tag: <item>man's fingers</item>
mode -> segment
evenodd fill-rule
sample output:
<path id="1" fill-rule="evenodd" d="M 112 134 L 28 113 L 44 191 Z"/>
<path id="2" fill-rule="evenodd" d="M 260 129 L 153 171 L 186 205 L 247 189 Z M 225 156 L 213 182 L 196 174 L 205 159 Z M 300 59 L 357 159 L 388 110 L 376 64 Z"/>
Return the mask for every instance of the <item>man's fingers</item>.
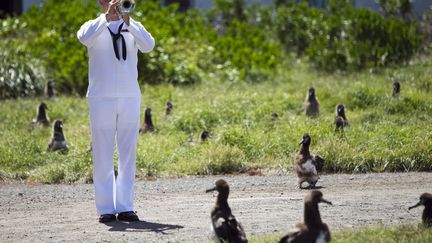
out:
<path id="1" fill-rule="evenodd" d="M 119 8 L 119 6 L 120 0 L 111 0 L 109 4 L 109 11 L 111 14 L 115 14 L 118 15 L 120 13 Z"/>

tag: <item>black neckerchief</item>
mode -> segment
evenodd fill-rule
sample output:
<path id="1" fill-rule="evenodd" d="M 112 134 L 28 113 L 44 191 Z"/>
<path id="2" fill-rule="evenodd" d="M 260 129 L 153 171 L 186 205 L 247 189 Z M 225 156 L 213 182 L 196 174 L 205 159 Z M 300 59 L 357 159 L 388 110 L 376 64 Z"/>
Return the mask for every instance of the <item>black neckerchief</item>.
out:
<path id="1" fill-rule="evenodd" d="M 116 34 L 115 34 L 108 28 L 112 38 L 114 51 L 117 59 L 120 60 L 118 48 L 117 43 L 117 41 L 120 37 L 122 41 L 122 54 L 123 60 L 126 60 L 126 45 L 125 40 L 122 34 L 121 33 L 122 28 L 124 23 L 121 23 L 118 29 L 118 33 Z"/>

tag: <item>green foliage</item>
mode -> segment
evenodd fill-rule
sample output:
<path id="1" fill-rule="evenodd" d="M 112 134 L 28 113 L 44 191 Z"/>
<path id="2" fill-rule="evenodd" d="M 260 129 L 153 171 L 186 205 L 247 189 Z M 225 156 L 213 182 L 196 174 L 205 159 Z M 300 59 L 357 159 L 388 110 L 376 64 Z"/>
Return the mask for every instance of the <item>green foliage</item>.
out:
<path id="1" fill-rule="evenodd" d="M 96 17 L 99 11 L 95 1 L 84 5 L 82 1 L 68 1 L 46 0 L 41 8 L 34 7 L 19 18 L 2 21 L 3 28 L 0 32 L 0 36 L 9 42 L 12 42 L 11 49 L 18 47 L 29 56 L 36 57 L 43 61 L 49 75 L 58 85 L 56 87 L 62 92 L 84 94 L 87 88 L 87 66 L 88 60 L 86 48 L 78 41 L 76 34 L 81 25 L 85 22 Z M 203 17 L 196 12 L 192 11 L 185 14 L 177 13 L 175 7 L 162 8 L 157 1 L 146 1 L 137 5 L 133 17 L 144 24 L 156 39 L 157 47 L 149 54 L 140 54 L 139 70 L 140 74 L 140 83 L 158 83 L 165 82 L 179 84 L 188 84 L 200 81 L 200 73 L 198 69 L 199 56 L 208 56 L 198 50 L 207 51 L 203 47 L 205 43 L 191 42 L 192 39 L 203 36 L 206 32 L 204 26 L 205 22 Z"/>
<path id="2" fill-rule="evenodd" d="M 336 70 L 353 70 L 397 64 L 403 64 L 421 48 L 423 37 L 418 30 L 416 21 L 405 21 L 395 18 L 386 18 L 374 12 L 364 9 L 353 8 L 350 4 L 335 7 L 330 3 L 330 10 L 316 9 L 308 7 L 306 3 L 291 5 L 279 5 L 275 25 L 279 40 L 286 49 L 296 51 L 298 55 L 306 54 L 313 64 L 322 69 L 331 71 Z"/>
<path id="3" fill-rule="evenodd" d="M 413 0 L 378 0 L 377 2 L 380 4 L 383 11 L 386 16 L 399 16 L 406 17 L 412 12 L 413 8 Z"/>
<path id="4" fill-rule="evenodd" d="M 348 53 L 347 60 L 356 60 L 355 66 L 360 67 L 369 67 L 386 66 L 390 64 L 395 64 L 402 63 L 410 59 L 414 53 L 418 50 L 421 44 L 421 37 L 416 29 L 416 25 L 394 18 L 383 18 L 377 14 L 366 10 L 356 10 L 351 12 L 351 21 L 347 27 L 347 43 L 354 43 L 358 42 L 359 44 L 355 49 L 347 47 Z"/>
<path id="5" fill-rule="evenodd" d="M 275 20 L 275 29 L 278 37 L 281 43 L 287 51 L 295 51 L 298 55 L 302 55 L 310 45 L 310 42 L 319 35 L 325 35 L 324 29 L 325 25 L 324 19 L 325 17 L 323 11 L 316 8 L 311 8 L 305 3 L 288 5 L 283 5 L 277 8 L 277 16 Z"/>
<path id="6" fill-rule="evenodd" d="M 248 25 L 244 22 L 233 20 L 227 28 L 226 26 L 226 34 L 214 40 L 212 56 L 214 63 L 225 63 L 225 68 L 230 67 L 240 69 L 242 74 L 239 78 L 243 79 L 251 70 L 262 69 L 272 69 L 278 67 L 281 58 L 279 46 L 274 42 L 269 40 L 267 35 L 259 29 L 259 27 Z"/>
<path id="7" fill-rule="evenodd" d="M 149 176 L 195 175 L 244 172 L 250 169 L 276 169 L 289 172 L 292 168 L 293 158 L 299 148 L 298 141 L 305 132 L 312 135 L 311 152 L 318 154 L 326 160 L 325 171 L 350 173 L 396 171 L 432 171 L 432 165 L 430 133 L 428 129 L 432 120 L 431 90 L 419 88 L 430 82 L 432 75 L 432 62 L 430 58 L 425 62 L 419 61 L 412 65 L 401 69 L 386 69 L 376 75 L 366 72 L 355 74 L 328 74 L 312 71 L 304 65 L 298 65 L 277 75 L 272 82 L 247 83 L 243 82 L 229 83 L 208 77 L 202 83 L 191 86 L 155 85 L 144 85 L 142 112 L 147 106 L 153 109 L 153 119 L 157 132 L 139 136 L 137 152 L 137 176 L 141 178 Z M 91 181 L 92 168 L 91 155 L 86 152 L 90 145 L 90 137 L 87 102 L 84 98 L 59 96 L 56 100 L 42 100 L 38 98 L 11 100 L 3 100 L 0 109 L 1 118 L 0 129 L 0 180 L 28 180 L 47 183 L 62 182 Z M 30 121 L 36 114 L 36 106 L 42 101 L 47 102 L 49 120 L 64 119 L 64 132 L 70 148 L 67 154 L 47 152 L 47 147 L 53 128 L 38 129 L 31 126 Z M 305 118 L 301 110 L 305 94 L 309 86 L 314 86 L 321 105 L 320 116 L 315 119 Z M 344 103 L 350 124 L 343 135 L 334 132 L 334 109 L 338 103 Z M 398 80 L 402 85 L 399 97 L 391 97 L 392 80 Z M 198 136 L 204 128 L 210 131 L 210 141 L 201 143 Z M 173 115 L 165 116 L 166 100 L 171 100 L 174 105 Z M 272 117 L 272 112 L 279 114 L 277 120 Z"/>
<path id="8" fill-rule="evenodd" d="M 154 84 L 161 83 L 184 84 L 191 84 L 201 82 L 202 71 L 200 68 L 203 56 L 207 57 L 211 54 L 206 47 L 207 41 L 203 37 L 207 35 L 212 37 L 212 33 L 207 30 L 204 17 L 197 11 L 190 11 L 183 13 L 177 11 L 178 5 L 172 5 L 163 9 L 158 1 L 146 1 L 137 5 L 134 17 L 141 21 L 156 40 L 156 46 L 154 50 L 147 54 L 139 56 L 140 60 L 138 69 L 142 79 L 140 83 L 149 83 Z"/>
<path id="9" fill-rule="evenodd" d="M 228 25 L 233 19 L 237 20 L 242 21 L 246 20 L 246 9 L 245 2 L 242 0 L 215 0 L 214 3 L 214 7 L 206 14 L 208 15 L 211 22 L 216 21 L 223 21 L 223 23 Z"/>
<path id="10" fill-rule="evenodd" d="M 86 21 L 94 17 L 98 11 L 96 3 L 85 5 L 80 1 L 67 1 L 49 0 L 44 2 L 41 8 L 35 7 L 31 8 L 28 12 L 19 18 L 26 23 L 26 36 L 19 45 L 23 47 L 32 56 L 37 57 L 45 62 L 49 72 L 55 82 L 60 84 L 56 86 L 60 91 L 84 94 L 87 87 L 87 62 L 86 49 L 77 41 L 76 33 L 81 25 Z"/>
<path id="11" fill-rule="evenodd" d="M 327 71 L 340 70 L 355 70 L 405 64 L 419 51 L 428 32 L 423 25 L 423 34 L 419 33 L 420 28 L 416 21 L 406 21 L 392 17 L 385 18 L 377 13 L 364 9 L 354 8 L 349 0 L 328 2 L 328 10 L 309 7 L 306 1 L 279 1 L 273 6 L 263 6 L 258 4 L 246 5 L 243 0 L 216 0 L 213 8 L 205 15 L 197 10 L 177 11 L 178 4 L 174 4 L 164 8 L 157 0 L 138 2 L 132 17 L 143 23 L 156 40 L 156 46 L 152 52 L 139 55 L 139 84 L 153 84 L 168 83 L 178 85 L 189 85 L 199 83 L 208 74 L 230 82 L 242 81 L 253 82 L 261 82 L 267 80 L 275 74 L 274 70 L 289 65 L 291 54 L 295 53 L 298 57 L 306 56 L 314 66 Z M 0 38 L 0 45 L 15 50 L 28 58 L 36 60 L 47 77 L 57 83 L 56 87 L 60 92 L 84 95 L 87 88 L 87 49 L 76 39 L 76 32 L 84 22 L 96 17 L 100 11 L 96 2 L 47 0 L 41 7 L 34 7 L 22 16 L 1 21 Z M 383 6 L 397 6 L 402 16 L 407 1 L 382 1 Z M 4 58 L 15 64 L 18 60 L 14 55 L 15 51 L 2 52 Z M 2 98 L 14 97 L 18 95 L 3 95 Z M 27 94 L 14 89 L 15 93 Z M 28 94 L 36 93 L 30 90 Z"/>
<path id="12" fill-rule="evenodd" d="M 143 107 L 152 107 L 157 132 L 140 136 L 137 155 L 137 176 L 193 175 L 241 172 L 258 168 L 291 170 L 293 157 L 298 149 L 298 140 L 306 131 L 312 135 L 312 152 L 322 155 L 326 160 L 325 171 L 331 172 L 432 171 L 430 133 L 427 129 L 431 123 L 432 105 L 430 98 L 432 83 L 431 63 L 429 55 L 411 64 L 407 62 L 420 46 L 421 38 L 416 33 L 416 23 L 382 17 L 366 10 L 354 9 L 347 3 L 341 8 L 332 7 L 328 10 L 310 8 L 305 4 L 281 3 L 275 12 L 255 7 L 242 9 L 242 17 L 232 13 L 228 22 L 218 29 L 208 23 L 208 19 L 197 11 L 177 12 L 175 5 L 164 8 L 155 0 L 138 3 L 134 17 L 142 22 L 156 39 L 157 45 L 150 54 L 140 55 L 139 74 L 143 92 Z M 2 50 L 0 71 L 1 99 L 39 94 L 43 83 L 49 79 L 54 79 L 61 91 L 83 94 L 87 87 L 87 56 L 85 47 L 76 40 L 76 32 L 83 22 L 96 16 L 99 10 L 92 4 L 85 5 L 80 1 L 47 0 L 41 9 L 34 8 L 19 18 L 2 20 L 0 33 Z M 60 96 L 57 100 L 45 100 L 50 109 L 48 115 L 52 120 L 62 118 L 66 120 L 64 128 L 71 149 L 68 154 L 51 153 L 46 150 L 52 129 L 35 129 L 29 125 L 41 98 L 34 98 L 2 101 L 0 131 L 0 180 L 28 180 L 47 183 L 91 181 L 91 156 L 86 151 L 90 143 L 86 99 Z M 306 55 L 313 65 L 325 70 L 343 69 L 348 70 L 388 66 L 405 62 L 408 66 L 401 68 L 384 68 L 375 73 L 363 71 L 348 73 L 323 73 L 298 64 L 286 67 L 291 52 L 301 56 Z M 310 86 L 314 86 L 321 104 L 321 115 L 316 119 L 305 118 L 302 114 L 302 105 L 306 91 Z M 337 103 L 345 103 L 350 124 L 343 136 L 333 133 L 334 110 Z M 391 97 L 391 83 L 398 80 L 402 85 L 402 93 L 397 97 Z M 164 116 L 164 106 L 169 99 L 174 102 L 174 114 L 168 117 Z M 209 129 L 211 136 L 210 142 L 199 143 L 198 135 L 204 129 Z M 278 113 L 278 120 L 271 117 L 272 111 Z"/>
<path id="13" fill-rule="evenodd" d="M 36 60 L 21 50 L 10 49 L 3 45 L 0 52 L 0 99 L 33 96 L 41 93 L 41 91 L 45 82 L 46 75 L 42 65 Z"/>
<path id="14" fill-rule="evenodd" d="M 368 228 L 364 228 L 352 230 L 346 230 L 339 233 L 335 238 L 335 242 L 395 242 L 414 242 L 419 243 L 424 242 L 424 243 L 432 241 L 432 234 L 429 228 L 425 227 L 421 225 L 399 225 L 401 226 L 389 227 L 380 226 Z"/>
<path id="15" fill-rule="evenodd" d="M 229 146 L 218 144 L 211 144 L 207 145 L 203 144 L 205 147 L 196 159 L 197 159 L 196 163 L 201 163 L 201 170 L 200 174 L 214 174 L 212 175 L 221 174 L 225 174 L 235 172 L 243 172 L 245 158 L 244 154 L 242 150 L 233 146 Z"/>

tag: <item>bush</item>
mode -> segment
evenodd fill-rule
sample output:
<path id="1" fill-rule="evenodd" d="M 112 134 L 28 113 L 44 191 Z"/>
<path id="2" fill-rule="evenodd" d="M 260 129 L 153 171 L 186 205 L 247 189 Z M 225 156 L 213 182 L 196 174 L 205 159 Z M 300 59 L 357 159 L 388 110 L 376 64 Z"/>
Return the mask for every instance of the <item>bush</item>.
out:
<path id="1" fill-rule="evenodd" d="M 192 84 L 200 82 L 205 77 L 216 77 L 231 82 L 242 80 L 254 82 L 267 81 L 289 58 L 291 53 L 308 57 L 313 65 L 323 70 L 354 70 L 404 64 L 420 49 L 423 38 L 418 32 L 417 22 L 384 17 L 369 10 L 353 8 L 348 0 L 340 1 L 328 1 L 329 9 L 310 8 L 305 1 L 298 4 L 294 0 L 277 2 L 289 2 L 277 4 L 276 8 L 259 5 L 245 5 L 243 1 L 235 0 L 218 0 L 209 14 L 205 16 L 197 10 L 189 10 L 185 13 L 177 11 L 178 3 L 163 8 L 158 0 L 138 1 L 133 17 L 143 23 L 156 40 L 156 48 L 148 54 L 139 55 L 139 82 L 151 84 L 167 83 L 176 84 Z M 41 8 L 34 7 L 22 16 L 1 21 L 0 38 L 0 45 L 16 50 L 28 57 L 38 57 L 38 63 L 44 67 L 49 77 L 55 81 L 59 90 L 68 93 L 86 94 L 87 86 L 87 49 L 76 39 L 76 32 L 84 22 L 96 17 L 99 11 L 95 1 L 74 1 L 46 0 Z M 15 85 L 8 92 L 3 98 L 30 95 L 37 93 L 37 89 L 24 92 Z M 9 63 L 18 63 L 13 52 L 7 52 Z M 28 83 L 28 79 L 24 78 L 19 83 Z M 30 71 L 21 69 L 20 73 Z"/>
<path id="2" fill-rule="evenodd" d="M 35 60 L 24 52 L 23 51 L 5 48 L 1 48 L 0 55 L 0 99 L 24 97 L 25 96 L 33 96 L 41 93 L 46 76 L 41 65 Z"/>
<path id="3" fill-rule="evenodd" d="M 33 7 L 25 14 L 16 19 L 7 20 L 2 22 L 3 28 L 0 32 L 0 36 L 9 42 L 14 40 L 12 49 L 19 47 L 29 56 L 38 57 L 48 68 L 49 73 L 58 84 L 59 90 L 68 93 L 77 93 L 82 95 L 86 93 L 88 83 L 87 72 L 88 64 L 87 49 L 76 39 L 76 32 L 85 21 L 95 18 L 99 11 L 96 4 L 84 4 L 80 1 L 70 1 L 46 0 L 41 8 Z M 185 83 L 193 83 L 201 81 L 197 65 L 200 52 L 193 52 L 197 50 L 206 50 L 200 46 L 206 44 L 195 41 L 191 42 L 190 39 L 204 36 L 205 30 L 205 22 L 202 16 L 193 11 L 186 14 L 176 12 L 176 4 L 163 9 L 157 1 L 146 1 L 137 5 L 133 17 L 143 23 L 156 40 L 156 48 L 150 54 L 140 55 L 139 69 L 140 73 L 140 83 L 156 83 L 167 82 L 176 84 Z"/>
<path id="4" fill-rule="evenodd" d="M 87 87 L 87 57 L 86 50 L 77 39 L 76 33 L 81 25 L 86 21 L 94 17 L 98 11 L 96 4 L 83 5 L 82 1 L 70 1 L 46 0 L 41 8 L 33 7 L 25 14 L 19 18 L 26 23 L 27 38 L 20 44 L 29 55 L 37 57 L 45 62 L 51 75 L 57 84 L 56 88 L 63 92 L 85 94 Z"/>
<path id="5" fill-rule="evenodd" d="M 282 45 L 286 51 L 295 51 L 299 56 L 303 55 L 313 39 L 319 35 L 325 35 L 324 29 L 326 26 L 324 21 L 325 21 L 324 11 L 316 8 L 310 8 L 305 2 L 300 4 L 288 5 L 282 5 L 278 7 L 275 22 L 275 31 Z"/>
<path id="6" fill-rule="evenodd" d="M 387 18 L 366 9 L 354 8 L 349 3 L 337 8 L 331 3 L 329 10 L 309 8 L 306 3 L 291 5 L 286 4 L 278 6 L 275 28 L 281 44 L 289 51 L 296 51 L 299 56 L 306 55 L 315 66 L 327 70 L 353 70 L 374 67 L 381 67 L 396 64 L 403 64 L 413 56 L 421 47 L 423 38 L 417 29 L 417 23 L 413 21 L 406 21 L 396 18 Z"/>
<path id="7" fill-rule="evenodd" d="M 269 69 L 276 68 L 281 58 L 279 45 L 268 37 L 265 32 L 261 31 L 259 27 L 255 26 L 251 26 L 244 22 L 233 20 L 227 28 L 226 33 L 218 38 L 214 39 L 214 49 L 212 58 L 214 63 L 222 63 L 227 62 L 234 67 L 242 70 L 257 69 L 255 68 Z"/>

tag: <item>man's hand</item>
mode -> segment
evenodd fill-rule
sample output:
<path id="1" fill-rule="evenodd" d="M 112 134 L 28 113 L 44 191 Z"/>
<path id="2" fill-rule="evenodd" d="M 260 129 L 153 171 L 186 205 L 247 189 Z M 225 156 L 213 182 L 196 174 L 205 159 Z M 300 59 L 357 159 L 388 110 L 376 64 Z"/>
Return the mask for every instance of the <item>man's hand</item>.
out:
<path id="1" fill-rule="evenodd" d="M 105 16 L 107 21 L 114 21 L 119 19 L 120 17 L 119 4 L 120 0 L 111 0 L 108 7 L 107 11 L 105 12 Z"/>
<path id="2" fill-rule="evenodd" d="M 122 16 L 123 21 L 129 26 L 130 20 L 129 14 L 128 13 L 124 13 Z"/>

